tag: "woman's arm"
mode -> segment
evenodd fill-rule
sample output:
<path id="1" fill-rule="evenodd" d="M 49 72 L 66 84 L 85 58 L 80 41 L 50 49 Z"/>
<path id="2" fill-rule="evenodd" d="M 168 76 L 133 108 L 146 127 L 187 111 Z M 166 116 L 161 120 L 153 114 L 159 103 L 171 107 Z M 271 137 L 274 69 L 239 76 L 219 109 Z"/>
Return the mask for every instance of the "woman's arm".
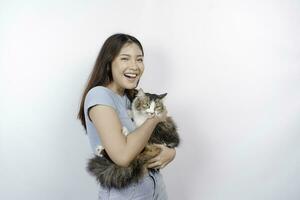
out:
<path id="1" fill-rule="evenodd" d="M 122 126 L 118 116 L 115 110 L 111 107 L 103 105 L 96 105 L 89 110 L 89 115 L 96 128 L 100 138 L 103 146 L 110 157 L 117 165 L 124 166 L 128 166 L 133 159 L 141 152 L 147 143 L 156 125 L 161 121 L 165 120 L 166 116 L 166 112 L 159 116 L 155 116 L 146 120 L 143 124 L 126 137 L 126 136 L 122 134 Z"/>

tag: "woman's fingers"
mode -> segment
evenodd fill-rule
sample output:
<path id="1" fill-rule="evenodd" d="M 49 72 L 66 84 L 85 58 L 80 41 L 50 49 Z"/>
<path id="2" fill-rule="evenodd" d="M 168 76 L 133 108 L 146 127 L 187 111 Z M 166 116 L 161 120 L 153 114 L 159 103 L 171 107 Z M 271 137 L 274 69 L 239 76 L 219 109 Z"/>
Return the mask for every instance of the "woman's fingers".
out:
<path id="1" fill-rule="evenodd" d="M 165 167 L 166 165 L 167 164 L 163 164 L 159 162 L 155 162 L 150 164 L 146 167 L 148 168 L 152 168 L 161 169 Z"/>
<path id="2" fill-rule="evenodd" d="M 156 157 L 155 157 L 149 160 L 148 162 L 149 164 L 155 162 L 160 161 L 161 158 L 158 156 Z"/>
<path id="3" fill-rule="evenodd" d="M 147 163 L 148 164 L 147 167 L 150 168 L 161 168 L 165 167 L 168 163 L 172 161 L 175 155 L 174 149 L 169 148 L 162 144 L 152 144 L 161 148 L 162 149 L 161 153 L 156 156 L 155 157 L 150 159 Z"/>
<path id="4" fill-rule="evenodd" d="M 155 115 L 161 122 L 164 121 L 166 121 L 168 111 L 167 113 L 167 110 L 164 110 L 163 112 L 157 115 Z"/>
<path id="5" fill-rule="evenodd" d="M 161 164 L 158 160 L 157 162 L 154 162 L 150 164 L 149 163 L 147 167 L 150 168 L 157 168 L 161 166 Z"/>

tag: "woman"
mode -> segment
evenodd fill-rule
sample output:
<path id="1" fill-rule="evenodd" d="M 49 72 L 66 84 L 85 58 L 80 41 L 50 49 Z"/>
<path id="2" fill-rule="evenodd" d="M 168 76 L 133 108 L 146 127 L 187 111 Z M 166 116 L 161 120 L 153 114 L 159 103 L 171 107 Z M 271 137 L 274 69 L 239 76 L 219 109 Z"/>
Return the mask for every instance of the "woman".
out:
<path id="1" fill-rule="evenodd" d="M 126 112 L 130 105 L 129 99 L 133 99 L 133 89 L 136 88 L 144 70 L 143 58 L 144 54 L 141 43 L 134 37 L 126 34 L 114 34 L 105 41 L 98 56 L 94 67 L 84 91 L 78 116 L 88 135 L 94 154 L 98 145 L 102 145 L 114 163 L 121 166 L 128 166 L 133 159 L 141 152 L 147 143 L 157 123 L 166 120 L 167 112 L 162 113 L 160 116 L 154 116 L 146 120 L 141 126 L 136 128 Z M 158 199 L 167 200 L 166 188 L 161 173 L 152 173 L 149 170 L 138 184 L 133 184 L 126 188 L 121 190 L 113 189 L 106 189 L 100 186 L 99 199 L 114 199 L 118 200 L 127 199 L 144 199 L 142 200 Z M 148 168 L 161 169 L 174 159 L 176 154 L 176 150 L 162 145 L 158 145 L 162 148 L 162 152 L 148 162 Z M 121 130 L 124 125 L 130 133 L 126 137 L 122 134 Z"/>

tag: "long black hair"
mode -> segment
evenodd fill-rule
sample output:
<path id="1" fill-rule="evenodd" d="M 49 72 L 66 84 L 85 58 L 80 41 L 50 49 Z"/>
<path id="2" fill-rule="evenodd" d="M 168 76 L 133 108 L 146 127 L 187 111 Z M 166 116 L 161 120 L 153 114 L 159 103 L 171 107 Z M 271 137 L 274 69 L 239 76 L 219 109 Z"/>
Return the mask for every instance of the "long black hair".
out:
<path id="1" fill-rule="evenodd" d="M 134 43 L 139 46 L 142 52 L 143 57 L 144 55 L 143 47 L 140 42 L 134 37 L 130 35 L 121 33 L 116 33 L 118 34 L 111 35 L 104 43 L 99 53 L 92 71 L 90 75 L 85 88 L 82 95 L 79 111 L 77 117 L 81 122 L 81 123 L 86 131 L 86 125 L 84 113 L 84 101 L 89 90 L 96 86 L 105 86 L 109 84 L 109 83 L 113 81 L 112 74 L 111 63 L 119 53 L 122 47 L 126 44 L 130 43 Z M 137 91 L 134 89 L 125 89 L 125 96 L 126 94 L 131 101 Z"/>

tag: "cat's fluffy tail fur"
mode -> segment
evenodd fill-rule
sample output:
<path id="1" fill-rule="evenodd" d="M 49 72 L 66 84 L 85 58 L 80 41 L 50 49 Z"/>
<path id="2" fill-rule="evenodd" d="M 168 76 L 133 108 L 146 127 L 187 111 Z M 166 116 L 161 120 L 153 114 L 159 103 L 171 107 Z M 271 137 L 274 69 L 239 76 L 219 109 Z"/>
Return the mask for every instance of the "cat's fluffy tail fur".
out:
<path id="1" fill-rule="evenodd" d="M 119 166 L 113 163 L 113 162 L 109 157 L 105 151 L 103 157 L 95 156 L 88 161 L 87 170 L 91 175 L 95 176 L 97 180 L 101 185 L 102 187 L 109 188 L 123 189 L 131 184 L 136 183 L 143 177 L 145 170 L 147 161 L 153 157 L 159 154 L 161 150 L 160 148 L 152 145 L 147 145 L 140 155 L 139 154 L 137 158 L 132 161 L 129 166 L 125 167 Z"/>

